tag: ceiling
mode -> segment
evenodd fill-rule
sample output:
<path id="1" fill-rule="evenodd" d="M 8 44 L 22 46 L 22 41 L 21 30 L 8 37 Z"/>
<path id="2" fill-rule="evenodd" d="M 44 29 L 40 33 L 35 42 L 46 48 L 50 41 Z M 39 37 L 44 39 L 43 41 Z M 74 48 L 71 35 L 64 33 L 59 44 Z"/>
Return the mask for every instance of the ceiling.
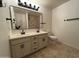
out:
<path id="1" fill-rule="evenodd" d="M 27 0 L 30 1 L 32 3 L 33 3 L 47 7 L 54 8 L 70 0 Z"/>

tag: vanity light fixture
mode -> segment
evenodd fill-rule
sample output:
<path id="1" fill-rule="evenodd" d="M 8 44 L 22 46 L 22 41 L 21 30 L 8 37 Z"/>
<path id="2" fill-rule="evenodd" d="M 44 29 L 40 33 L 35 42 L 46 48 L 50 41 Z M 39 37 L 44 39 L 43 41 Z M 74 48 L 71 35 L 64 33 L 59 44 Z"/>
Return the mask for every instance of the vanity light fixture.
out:
<path id="1" fill-rule="evenodd" d="M 40 7 L 38 5 L 37 9 L 35 4 L 32 8 L 32 4 L 27 5 L 27 2 L 22 3 L 21 0 L 18 0 L 18 4 L 19 6 L 27 8 L 38 11 Z"/>

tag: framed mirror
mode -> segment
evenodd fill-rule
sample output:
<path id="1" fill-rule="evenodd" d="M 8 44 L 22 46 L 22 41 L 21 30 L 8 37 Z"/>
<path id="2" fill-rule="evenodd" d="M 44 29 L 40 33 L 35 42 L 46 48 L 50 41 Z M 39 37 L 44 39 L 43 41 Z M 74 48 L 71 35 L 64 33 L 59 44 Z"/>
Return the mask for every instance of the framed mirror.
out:
<path id="1" fill-rule="evenodd" d="M 27 18 L 28 14 L 27 13 L 23 13 L 17 12 L 15 14 L 16 23 L 15 24 L 15 29 L 27 29 L 27 24 L 28 16 Z"/>
<path id="2" fill-rule="evenodd" d="M 12 30 L 20 30 L 25 29 L 23 30 L 30 29 L 40 29 L 40 26 L 41 14 L 37 12 L 30 10 L 16 7 L 12 7 L 10 8 L 11 10 L 11 15 L 12 23 L 11 21 L 12 26 Z"/>
<path id="3" fill-rule="evenodd" d="M 12 29 L 14 30 L 18 30 L 27 29 L 28 28 L 27 24 L 28 26 L 27 22 L 28 24 L 27 20 L 28 22 L 28 13 L 21 11 L 18 9 L 11 7 L 11 12 L 12 24 Z"/>

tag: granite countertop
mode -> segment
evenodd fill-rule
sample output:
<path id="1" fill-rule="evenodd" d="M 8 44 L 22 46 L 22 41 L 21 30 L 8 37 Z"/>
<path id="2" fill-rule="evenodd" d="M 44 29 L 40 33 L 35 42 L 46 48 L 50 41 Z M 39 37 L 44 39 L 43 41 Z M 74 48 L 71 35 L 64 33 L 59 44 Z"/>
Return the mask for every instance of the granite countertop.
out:
<path id="1" fill-rule="evenodd" d="M 12 33 L 11 31 L 9 38 L 10 38 L 10 40 L 18 38 L 26 37 L 31 36 L 42 34 L 48 33 L 43 31 L 41 29 L 39 33 L 38 33 L 34 30 L 29 30 L 24 32 L 26 33 L 22 35 L 20 31 L 19 33 L 18 31 Z"/>

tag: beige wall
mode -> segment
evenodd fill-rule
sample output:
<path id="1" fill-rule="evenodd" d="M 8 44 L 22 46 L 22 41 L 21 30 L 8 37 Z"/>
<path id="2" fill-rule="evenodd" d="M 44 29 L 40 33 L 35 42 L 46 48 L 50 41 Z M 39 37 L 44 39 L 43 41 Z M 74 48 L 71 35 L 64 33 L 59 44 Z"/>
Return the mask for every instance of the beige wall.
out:
<path id="1" fill-rule="evenodd" d="M 79 19 L 79 0 L 71 0 L 58 7 L 52 10 L 52 32 L 56 35 L 59 40 L 66 44 L 79 49 L 79 20 L 71 21 L 64 21 L 64 19 L 77 18 L 78 17 Z"/>
<path id="2" fill-rule="evenodd" d="M 8 11 L 9 12 L 8 8 L 0 8 L 0 58 L 3 57 L 10 57 L 9 42 L 8 35 L 9 35 L 9 31 L 8 27 L 9 29 L 9 24 L 10 22 L 5 20 L 7 19 L 5 18 L 9 17 Z"/>
<path id="3" fill-rule="evenodd" d="M 45 31 L 49 32 L 50 35 L 51 33 L 51 31 L 52 27 L 51 29 L 52 25 L 52 10 L 49 8 L 41 7 L 39 11 L 43 13 L 43 22 L 47 24 L 43 25 L 43 28 L 41 28 Z"/>

